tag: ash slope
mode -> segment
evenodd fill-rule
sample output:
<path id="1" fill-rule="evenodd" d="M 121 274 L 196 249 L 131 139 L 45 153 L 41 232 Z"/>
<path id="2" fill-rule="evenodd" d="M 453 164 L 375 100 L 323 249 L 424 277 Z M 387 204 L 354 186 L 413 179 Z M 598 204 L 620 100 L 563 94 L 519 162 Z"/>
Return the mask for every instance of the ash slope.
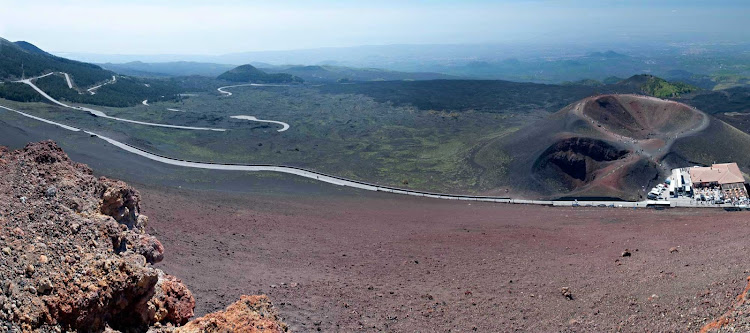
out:
<path id="1" fill-rule="evenodd" d="M 144 232 L 147 218 L 140 214 L 139 193 L 123 182 L 94 177 L 88 167 L 73 162 L 53 141 L 27 145 L 23 150 L 11 152 L 0 146 L 0 276 L 2 280 L 0 287 L 0 331 L 49 332 L 72 331 L 99 332 L 135 331 L 166 332 L 209 332 L 208 323 L 216 331 L 230 327 L 248 327 L 260 324 L 267 329 L 258 332 L 283 332 L 286 328 L 265 296 L 246 297 L 227 310 L 190 322 L 195 304 L 192 294 L 180 280 L 151 266 L 163 258 L 164 248 L 158 240 Z"/>
<path id="2" fill-rule="evenodd" d="M 521 196 L 553 198 L 564 197 L 609 197 L 630 200 L 643 199 L 644 191 L 663 179 L 671 168 L 699 164 L 709 164 L 714 161 L 737 161 L 744 170 L 749 170 L 750 163 L 737 152 L 750 140 L 750 136 L 692 107 L 677 102 L 639 95 L 601 95 L 587 98 L 566 107 L 547 118 L 526 127 L 488 148 L 500 150 L 513 158 L 504 167 L 508 169 L 505 185 Z M 714 149 L 707 155 L 708 141 L 727 149 Z"/>

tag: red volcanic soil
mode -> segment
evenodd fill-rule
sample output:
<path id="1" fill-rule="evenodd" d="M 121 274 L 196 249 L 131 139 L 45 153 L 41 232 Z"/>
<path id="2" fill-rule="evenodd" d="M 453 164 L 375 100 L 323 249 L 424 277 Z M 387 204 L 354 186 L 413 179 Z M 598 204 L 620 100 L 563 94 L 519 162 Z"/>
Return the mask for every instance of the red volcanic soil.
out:
<path id="1" fill-rule="evenodd" d="M 162 240 L 168 259 L 157 267 L 181 277 L 198 299 L 197 315 L 225 307 L 242 294 L 267 293 L 292 331 L 377 331 L 582 332 L 695 331 L 727 310 L 735 296 L 742 291 L 750 264 L 747 240 L 750 235 L 750 213 L 715 210 L 668 210 L 596 208 L 565 208 L 442 201 L 345 190 L 338 193 L 311 193 L 310 199 L 300 195 L 235 193 L 181 190 L 136 186 L 141 191 L 143 212 L 151 218 L 149 232 Z M 631 256 L 621 256 L 627 248 Z"/>

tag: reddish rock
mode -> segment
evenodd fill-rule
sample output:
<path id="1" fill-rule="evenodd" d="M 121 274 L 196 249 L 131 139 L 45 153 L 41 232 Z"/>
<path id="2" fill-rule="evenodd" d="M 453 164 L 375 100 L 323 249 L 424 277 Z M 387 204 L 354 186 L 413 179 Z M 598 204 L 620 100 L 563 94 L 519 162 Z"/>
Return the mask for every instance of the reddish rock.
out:
<path id="1" fill-rule="evenodd" d="M 145 233 L 146 217 L 140 214 L 140 197 L 138 192 L 123 182 L 95 177 L 87 166 L 73 162 L 53 141 L 27 145 L 23 150 L 11 152 L 0 146 L 0 287 L 0 331 L 46 332 L 63 331 L 110 332 L 133 331 L 171 332 L 177 326 L 185 324 L 193 315 L 195 300 L 192 294 L 180 280 L 150 266 L 163 259 L 164 247 L 158 239 Z M 233 307 L 224 314 L 211 318 L 225 318 L 228 326 L 243 327 L 283 327 L 267 299 L 253 298 Z"/>
<path id="2" fill-rule="evenodd" d="M 156 321 L 153 317 L 132 315 L 136 306 L 164 293 L 158 287 L 162 273 L 146 263 L 163 259 L 163 247 L 159 241 L 143 232 L 145 217 L 139 214 L 139 193 L 122 182 L 95 178 L 88 167 L 72 162 L 53 141 L 27 145 L 23 150 L 10 152 L 5 149 L 0 150 L 0 191 L 0 245 L 9 255 L 0 256 L 0 276 L 4 280 L 0 285 L 7 298 L 3 303 L 15 305 L 0 309 L 0 321 L 9 323 L 10 327 L 27 331 L 53 326 L 68 330 L 102 330 L 109 326 L 117 328 L 144 328 Z M 176 290 L 181 292 L 169 292 L 169 301 L 161 301 L 168 309 L 164 321 L 173 320 L 173 324 L 183 324 L 191 313 L 194 302 L 191 294 L 178 280 L 169 279 L 167 290 Z"/>
<path id="3" fill-rule="evenodd" d="M 180 333 L 223 332 L 230 333 L 234 332 L 263 333 L 269 333 L 284 332 L 288 331 L 287 326 L 281 320 L 269 299 L 264 295 L 254 296 L 242 296 L 240 300 L 227 307 L 225 311 L 215 312 L 194 320 L 182 327 L 177 328 L 174 332 Z"/>

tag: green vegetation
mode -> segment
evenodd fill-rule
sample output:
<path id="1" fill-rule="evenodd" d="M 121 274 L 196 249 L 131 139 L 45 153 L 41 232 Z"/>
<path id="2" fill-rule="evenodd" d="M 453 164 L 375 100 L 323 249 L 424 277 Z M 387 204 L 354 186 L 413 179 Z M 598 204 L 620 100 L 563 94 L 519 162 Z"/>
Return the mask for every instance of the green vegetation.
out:
<path id="1" fill-rule="evenodd" d="M 23 83 L 7 82 L 3 83 L 0 83 L 0 97 L 10 100 L 24 102 L 40 102 L 46 100 L 39 94 L 29 86 Z"/>
<path id="2" fill-rule="evenodd" d="M 175 100 L 179 98 L 178 94 L 184 91 L 190 81 L 168 80 L 148 80 L 126 77 L 117 78 L 117 83 L 105 85 L 96 90 L 96 94 L 92 95 L 85 91 L 69 88 L 62 75 L 51 75 L 46 77 L 35 80 L 35 84 L 41 89 L 54 98 L 63 101 L 104 106 L 123 107 L 138 105 L 144 100 L 154 101 Z M 22 102 L 30 102 L 47 101 L 43 97 L 26 84 L 21 83 L 9 82 L 0 85 L 0 98 Z"/>
<path id="3" fill-rule="evenodd" d="M 156 102 L 147 107 L 141 105 L 127 108 L 96 107 L 115 117 L 171 124 L 228 128 L 228 132 L 207 132 L 174 130 L 129 124 L 93 117 L 86 113 L 45 104 L 13 104 L 9 105 L 38 116 L 83 128 L 94 129 L 99 133 L 118 138 L 135 146 L 168 156 L 199 161 L 235 163 L 283 164 L 303 167 L 345 177 L 395 186 L 437 191 L 475 193 L 490 189 L 498 177 L 504 177 L 503 165 L 508 159 L 498 152 L 480 154 L 481 165 L 473 163 L 475 152 L 494 139 L 549 114 L 537 107 L 526 109 L 522 100 L 488 112 L 420 110 L 410 105 L 395 106 L 390 103 L 382 103 L 360 94 L 322 94 L 314 87 L 300 85 L 287 87 L 233 87 L 231 98 L 204 93 L 178 101 Z M 279 133 L 277 125 L 232 119 L 231 115 L 252 115 L 259 118 L 289 122 L 291 130 Z M 167 108 L 179 109 L 186 112 L 171 112 Z M 3 106 L 12 102 L 2 101 Z"/>
<path id="4" fill-rule="evenodd" d="M 242 65 L 228 71 L 218 76 L 217 79 L 233 82 L 269 83 L 301 83 L 305 81 L 298 77 L 284 73 L 269 74 L 254 67 L 254 66 L 247 64 L 249 65 Z"/>
<path id="5" fill-rule="evenodd" d="M 641 87 L 643 92 L 649 95 L 661 98 L 674 98 L 697 90 L 699 88 L 680 82 L 669 82 L 663 79 L 651 75 L 648 80 Z"/>
<path id="6" fill-rule="evenodd" d="M 602 83 L 607 84 L 615 84 L 623 80 L 624 79 L 616 76 L 610 76 L 602 80 Z"/>
<path id="7" fill-rule="evenodd" d="M 36 80 L 35 84 L 51 96 L 57 99 L 71 102 L 109 106 L 122 107 L 136 105 L 140 103 L 144 100 L 154 101 L 165 100 L 173 100 L 177 94 L 181 92 L 180 87 L 167 81 L 150 80 L 148 81 L 127 77 L 121 77 L 117 79 L 116 83 L 104 85 L 96 90 L 96 94 L 92 95 L 87 92 L 80 92 L 76 90 L 68 88 L 63 77 L 56 75 L 52 75 Z"/>
<path id="8" fill-rule="evenodd" d="M 70 74 L 78 86 L 88 86 L 93 85 L 98 82 L 104 81 L 111 77 L 113 73 L 105 70 L 96 65 L 70 60 L 54 56 L 47 53 L 26 42 L 21 42 L 13 43 L 1 38 L 0 39 L 0 79 L 13 80 L 22 78 L 22 76 L 29 77 L 37 76 L 45 74 L 51 71 L 57 71 L 66 72 Z"/>
<path id="9" fill-rule="evenodd" d="M 499 112 L 515 111 L 520 112 L 528 112 L 534 110 L 556 111 L 570 103 L 598 92 L 637 92 L 638 90 L 623 86 L 552 85 L 503 81 L 475 80 L 433 80 L 429 81 L 402 81 L 368 82 L 353 84 L 337 84 L 325 85 L 318 88 L 322 93 L 339 94 L 360 94 L 369 96 L 380 102 L 414 106 L 422 110 Z"/>

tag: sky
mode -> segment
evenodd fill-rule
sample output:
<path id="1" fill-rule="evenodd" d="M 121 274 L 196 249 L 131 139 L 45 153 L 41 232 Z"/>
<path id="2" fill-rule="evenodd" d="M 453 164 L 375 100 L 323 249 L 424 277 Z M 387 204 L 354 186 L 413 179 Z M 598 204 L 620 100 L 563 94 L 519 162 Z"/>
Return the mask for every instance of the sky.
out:
<path id="1" fill-rule="evenodd" d="M 680 0 L 580 0 L 576 1 L 550 0 L 481 1 L 477 0 L 413 1 L 408 0 L 350 1 L 317 0 L 217 1 L 114 0 L 104 1 L 58 0 L 0 0 L 0 36 L 12 41 L 26 40 L 48 51 L 108 54 L 179 54 L 214 55 L 250 51 L 283 50 L 366 45 L 417 44 L 540 43 L 594 41 L 658 38 L 709 39 L 722 39 L 747 42 L 750 38 L 747 25 L 750 14 L 750 0 L 714 0 L 708 1 Z"/>

